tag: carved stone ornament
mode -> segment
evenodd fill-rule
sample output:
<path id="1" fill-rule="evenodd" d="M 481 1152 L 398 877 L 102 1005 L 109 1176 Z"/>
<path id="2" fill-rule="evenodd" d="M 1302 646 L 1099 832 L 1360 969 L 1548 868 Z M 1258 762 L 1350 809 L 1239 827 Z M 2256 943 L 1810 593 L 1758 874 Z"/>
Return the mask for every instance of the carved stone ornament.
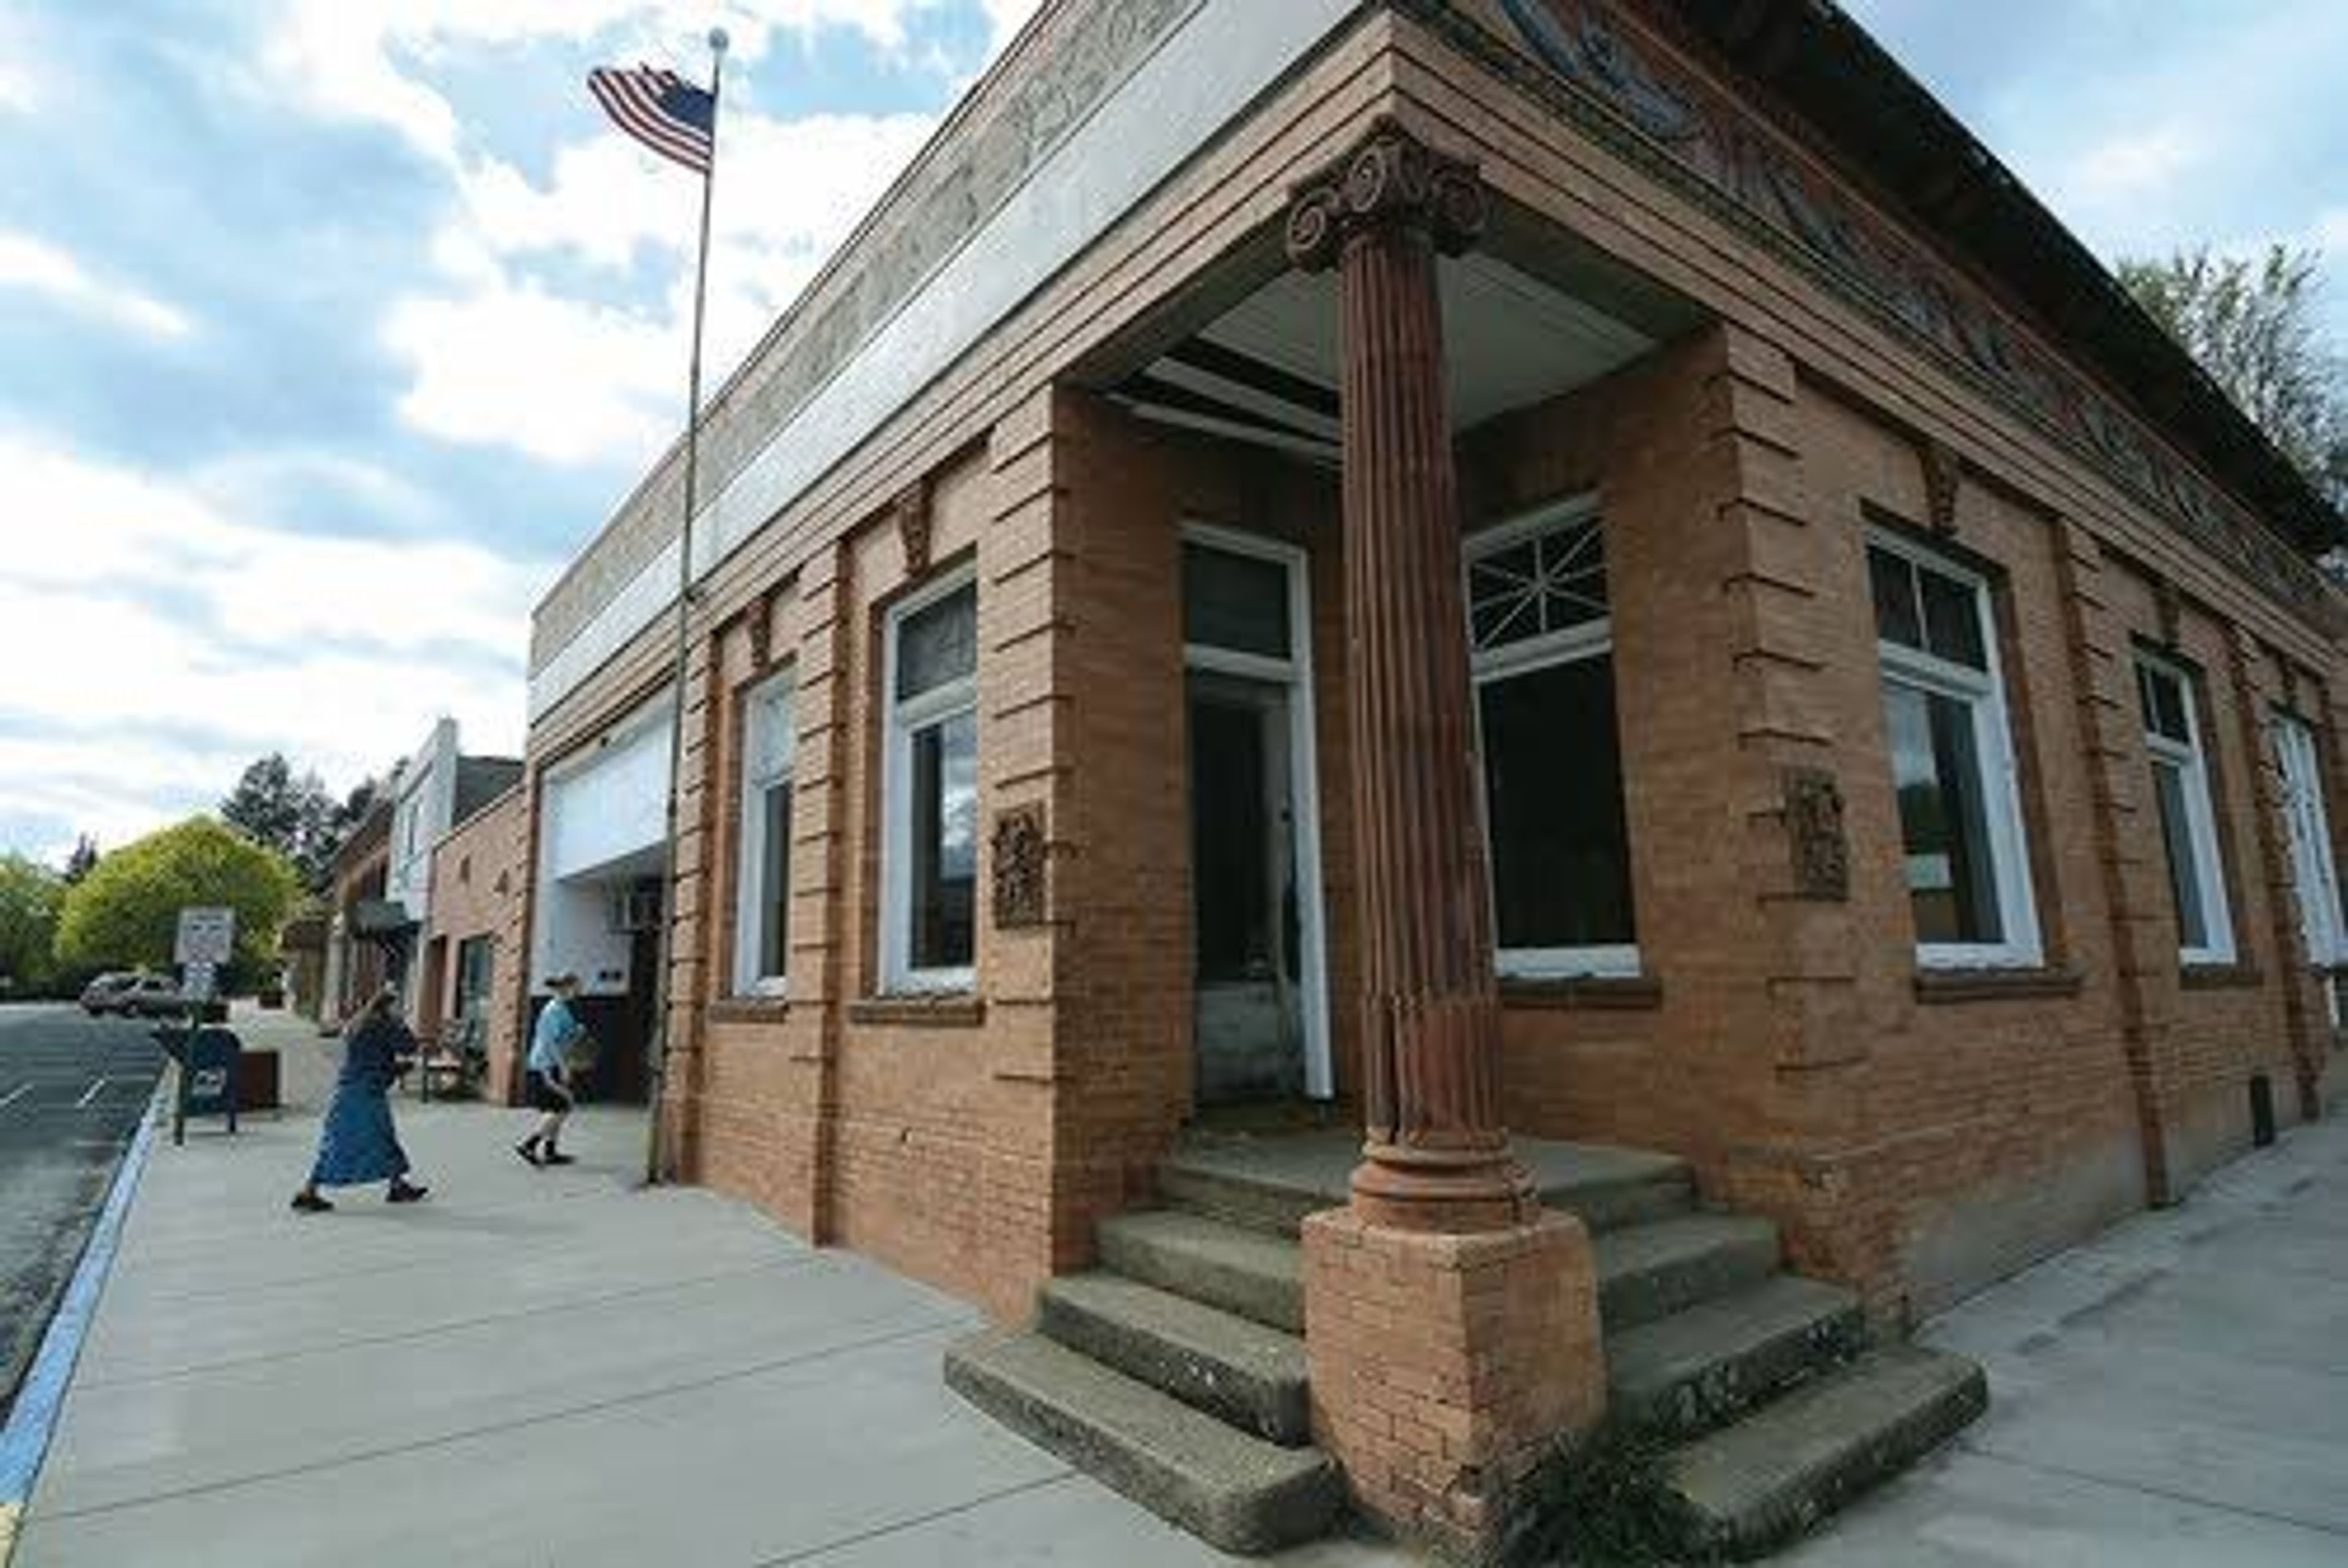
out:
<path id="1" fill-rule="evenodd" d="M 904 574 L 908 579 L 919 578 L 928 571 L 931 562 L 932 524 L 928 483 L 924 479 L 906 487 L 891 505 L 902 551 Z"/>
<path id="2" fill-rule="evenodd" d="M 1795 892 L 1803 898 L 1845 901 L 1849 894 L 1849 851 L 1844 826 L 1843 799 L 1836 775 L 1827 770 L 1807 767 L 1789 767 L 1783 771 L 1784 817 L 1788 838 Z"/>
<path id="3" fill-rule="evenodd" d="M 1441 252 L 1456 255 L 1473 246 L 1484 231 L 1488 207 L 1487 193 L 1472 161 L 1433 150 L 1393 121 L 1381 120 L 1359 146 L 1292 190 L 1286 231 L 1287 253 L 1293 265 L 1311 272 L 1334 267 L 1348 237 L 1366 230 L 1390 226 L 1423 228 Z"/>
<path id="4" fill-rule="evenodd" d="M 2159 640 L 2163 647 L 2174 651 L 2180 646 L 2183 609 L 2181 591 L 2172 579 L 2163 576 L 2156 579 L 2153 585 L 2156 615 Z"/>
<path id="5" fill-rule="evenodd" d="M 1957 506 L 1963 477 L 1963 463 L 1956 452 L 1942 442 L 1927 439 L 1921 448 L 1930 528 L 1939 536 L 1954 536 L 1957 526 Z"/>
<path id="6" fill-rule="evenodd" d="M 994 923 L 998 929 L 1033 927 L 1044 924 L 1047 917 L 1047 889 L 1045 812 L 1041 803 L 1028 803 L 998 812 L 991 835 Z"/>
<path id="7" fill-rule="evenodd" d="M 776 600 L 772 591 L 760 595 L 753 604 L 747 625 L 751 653 L 751 666 L 754 671 L 763 672 L 768 666 L 772 653 L 772 631 Z"/>

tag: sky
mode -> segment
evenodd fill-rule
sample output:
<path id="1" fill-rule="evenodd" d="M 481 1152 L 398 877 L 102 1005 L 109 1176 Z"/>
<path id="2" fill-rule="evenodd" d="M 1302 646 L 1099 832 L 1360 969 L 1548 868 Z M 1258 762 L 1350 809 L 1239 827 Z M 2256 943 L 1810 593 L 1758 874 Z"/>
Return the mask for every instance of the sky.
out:
<path id="1" fill-rule="evenodd" d="M 438 713 L 457 717 L 469 752 L 520 752 L 530 610 L 682 425 L 696 181 L 611 131 L 582 87 L 591 66 L 646 60 L 702 77 L 712 22 L 731 32 L 711 270 L 710 367 L 722 380 L 899 171 L 1037 0 L 0 0 L 0 846 L 57 861 L 85 832 L 108 846 L 218 802 L 250 760 L 278 750 L 340 793 L 423 743 Z M 2348 57 L 2348 6 L 2333 0 L 1853 0 L 1850 8 L 2101 254 L 2285 242 L 2325 248 L 2338 282 L 2329 319 L 2348 337 L 2348 118 L 2339 106 L 2336 63 Z"/>

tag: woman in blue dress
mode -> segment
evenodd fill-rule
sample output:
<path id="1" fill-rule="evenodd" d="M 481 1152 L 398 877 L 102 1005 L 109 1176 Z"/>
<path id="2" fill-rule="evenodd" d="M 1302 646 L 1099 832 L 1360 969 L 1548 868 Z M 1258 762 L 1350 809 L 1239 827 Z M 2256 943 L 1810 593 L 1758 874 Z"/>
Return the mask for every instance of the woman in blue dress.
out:
<path id="1" fill-rule="evenodd" d="M 386 1201 L 396 1204 L 412 1203 L 426 1196 L 427 1187 L 406 1180 L 410 1165 L 396 1134 L 386 1093 L 400 1072 L 400 1059 L 415 1052 L 417 1040 L 396 1015 L 396 990 L 386 986 L 345 1028 L 344 1061 L 324 1123 L 317 1155 L 309 1179 L 291 1201 L 293 1209 L 304 1213 L 325 1212 L 334 1206 L 317 1189 L 387 1180 Z"/>

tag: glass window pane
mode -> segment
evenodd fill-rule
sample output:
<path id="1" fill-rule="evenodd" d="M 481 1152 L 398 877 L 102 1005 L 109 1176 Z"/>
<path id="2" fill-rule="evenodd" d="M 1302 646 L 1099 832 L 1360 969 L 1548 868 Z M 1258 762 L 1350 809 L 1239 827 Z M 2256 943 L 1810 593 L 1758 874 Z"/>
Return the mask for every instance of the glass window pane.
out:
<path id="1" fill-rule="evenodd" d="M 1596 520 L 1592 519 L 1540 536 L 1537 541 L 1541 575 L 1543 630 L 1550 633 L 1606 618 L 1609 610 L 1602 535 Z"/>
<path id="2" fill-rule="evenodd" d="M 975 589 L 966 587 L 901 620 L 898 628 L 896 696 L 901 702 L 972 676 L 975 667 Z"/>
<path id="3" fill-rule="evenodd" d="M 1478 691 L 1498 946 L 1511 949 L 1630 944 L 1634 938 L 1632 896 L 1611 658 L 1599 655 L 1483 684 Z"/>
<path id="4" fill-rule="evenodd" d="M 2152 764 L 2156 795 L 2182 948 L 2196 949 L 2208 948 L 2209 935 L 2187 804 L 2184 770 L 2177 764 L 2157 760 Z"/>
<path id="5" fill-rule="evenodd" d="M 1879 639 L 1921 651 L 1924 647 L 1922 620 L 1916 596 L 1914 569 L 1904 558 L 1879 548 L 1869 549 L 1869 568 Z"/>
<path id="6" fill-rule="evenodd" d="M 2003 938 L 1983 805 L 1984 787 L 1969 703 L 1889 681 L 1884 688 L 1887 732 L 1903 839 L 1908 881 L 1919 940 L 1927 943 L 1996 943 Z"/>
<path id="7" fill-rule="evenodd" d="M 1183 546 L 1184 632 L 1186 643 L 1282 659 L 1291 654 L 1288 570 L 1282 562 L 1197 545 Z"/>
<path id="8" fill-rule="evenodd" d="M 962 968 L 972 963 L 977 849 L 975 714 L 964 711 L 921 730 L 911 739 L 911 859 L 909 960 L 914 969 Z"/>
<path id="9" fill-rule="evenodd" d="M 1921 587 L 1928 651 L 1945 661 L 1983 671 L 1988 666 L 1982 638 L 1978 593 L 1972 587 L 1928 569 L 1920 569 L 1917 575 Z"/>
<path id="10" fill-rule="evenodd" d="M 2187 713 L 2185 682 L 2173 672 L 2147 665 L 2139 666 L 2143 677 L 2147 727 L 2151 733 L 2183 744 L 2190 744 L 2192 732 Z"/>
<path id="11" fill-rule="evenodd" d="M 757 902 L 759 971 L 760 978 L 778 978 L 788 973 L 792 784 L 786 781 L 765 789 L 761 801 L 762 862 Z"/>
<path id="12" fill-rule="evenodd" d="M 1469 566 L 1469 592 L 1473 648 L 1485 650 L 1539 636 L 1542 629 L 1539 559 L 1534 542 L 1529 540 L 1476 558 Z"/>
<path id="13" fill-rule="evenodd" d="M 753 784 L 763 784 L 779 776 L 789 769 L 795 748 L 792 693 L 788 684 L 761 692 L 749 709 L 746 753 L 747 779 Z"/>

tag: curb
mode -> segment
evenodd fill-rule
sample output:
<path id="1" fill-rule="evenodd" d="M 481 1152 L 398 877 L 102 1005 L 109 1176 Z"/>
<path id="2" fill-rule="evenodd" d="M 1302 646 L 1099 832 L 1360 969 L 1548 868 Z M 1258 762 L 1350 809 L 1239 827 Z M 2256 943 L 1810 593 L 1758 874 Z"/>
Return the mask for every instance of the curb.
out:
<path id="1" fill-rule="evenodd" d="M 0 1568 L 11 1562 L 26 1507 L 46 1451 L 74 1369 L 116 1252 L 132 1196 L 152 1149 L 168 1073 L 159 1080 L 149 1107 L 112 1179 L 103 1208 L 21 1385 L 5 1429 L 0 1429 Z"/>

